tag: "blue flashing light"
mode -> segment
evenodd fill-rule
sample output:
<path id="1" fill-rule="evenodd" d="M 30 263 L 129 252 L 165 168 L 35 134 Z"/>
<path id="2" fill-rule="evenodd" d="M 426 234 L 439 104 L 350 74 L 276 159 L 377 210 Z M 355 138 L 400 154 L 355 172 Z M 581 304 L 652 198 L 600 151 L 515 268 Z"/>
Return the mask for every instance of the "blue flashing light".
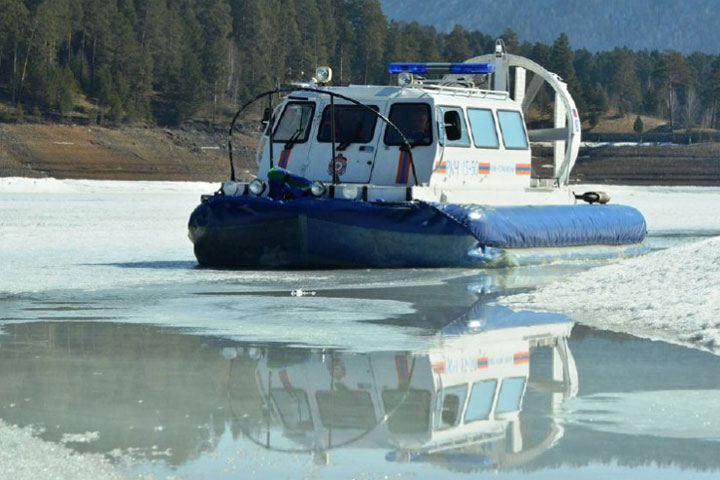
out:
<path id="1" fill-rule="evenodd" d="M 495 69 L 494 64 L 480 63 L 451 63 L 450 66 L 450 74 L 489 74 L 494 73 Z"/>
<path id="2" fill-rule="evenodd" d="M 427 74 L 427 64 L 421 63 L 391 63 L 388 68 L 389 74 L 398 74 L 404 72 L 415 74 Z"/>
<path id="3" fill-rule="evenodd" d="M 388 67 L 389 74 L 398 74 L 404 72 L 415 74 L 424 75 L 429 73 L 444 74 L 490 74 L 495 72 L 494 65 L 485 63 L 391 63 Z"/>

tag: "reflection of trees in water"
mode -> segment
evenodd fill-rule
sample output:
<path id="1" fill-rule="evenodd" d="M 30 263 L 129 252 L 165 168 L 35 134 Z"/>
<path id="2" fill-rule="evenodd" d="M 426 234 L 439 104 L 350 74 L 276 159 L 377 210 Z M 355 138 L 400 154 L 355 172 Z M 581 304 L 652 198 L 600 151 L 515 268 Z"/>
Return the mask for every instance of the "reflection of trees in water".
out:
<path id="1" fill-rule="evenodd" d="M 573 338 L 577 340 L 583 340 L 587 338 L 601 338 L 621 344 L 635 339 L 636 338 L 626 333 L 617 332 L 599 329 L 580 324 L 575 326 L 573 333 Z"/>
<path id="2" fill-rule="evenodd" d="M 593 464 L 616 465 L 620 467 L 631 467 L 685 468 L 703 472 L 718 471 L 720 467 L 720 458 L 717 453 L 718 445 L 716 441 L 709 441 L 663 438 L 647 436 L 621 435 L 603 432 L 593 432 L 591 436 L 581 426 L 568 426 L 566 430 L 566 437 L 573 440 L 561 443 L 560 448 L 550 451 L 532 464 L 532 470 L 568 467 L 583 467 Z"/>
<path id="3" fill-rule="evenodd" d="M 2 411 L 3 421 L 22 426 L 32 424 L 46 427 L 43 439 L 59 442 L 63 433 L 100 432 L 100 438 L 91 444 L 70 444 L 78 451 L 107 452 L 116 449 L 134 449 L 140 456 L 170 449 L 169 464 L 178 465 L 213 449 L 230 420 L 227 403 L 229 363 L 219 355 L 219 349 L 207 338 L 178 334 L 176 330 L 160 329 L 156 327 L 89 322 L 12 324 L 5 328 L 6 336 L 0 354 L 0 377 L 4 380 L 0 393 L 0 405 L 16 404 Z M 234 391 L 234 396 L 260 415 L 260 401 L 253 381 L 254 361 L 237 360 L 233 368 L 244 373 L 236 376 L 230 386 Z"/>

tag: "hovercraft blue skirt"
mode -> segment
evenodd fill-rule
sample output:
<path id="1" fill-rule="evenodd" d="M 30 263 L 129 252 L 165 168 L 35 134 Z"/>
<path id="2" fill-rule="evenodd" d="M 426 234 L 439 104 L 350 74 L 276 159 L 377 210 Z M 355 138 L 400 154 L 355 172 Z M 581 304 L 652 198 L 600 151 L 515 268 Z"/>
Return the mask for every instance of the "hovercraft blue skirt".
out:
<path id="1" fill-rule="evenodd" d="M 280 200 L 247 195 L 237 196 L 216 195 L 204 199 L 190 217 L 189 232 L 199 264 L 206 266 L 240 268 L 363 268 L 484 267 L 539 263 L 564 258 L 597 258 L 642 253 L 646 229 L 644 218 L 635 208 L 618 205 L 586 205 L 515 207 L 493 207 L 422 202 L 378 203 L 308 197 Z"/>

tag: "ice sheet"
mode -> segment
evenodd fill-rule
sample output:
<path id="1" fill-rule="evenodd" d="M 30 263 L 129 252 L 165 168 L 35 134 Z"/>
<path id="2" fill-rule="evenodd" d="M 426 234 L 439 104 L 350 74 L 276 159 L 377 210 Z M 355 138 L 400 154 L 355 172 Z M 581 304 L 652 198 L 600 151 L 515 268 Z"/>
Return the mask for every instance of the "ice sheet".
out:
<path id="1" fill-rule="evenodd" d="M 121 291 L 125 297 L 117 301 L 128 303 L 128 294 L 144 306 L 122 314 L 131 319 L 193 328 L 193 311 L 183 307 L 180 296 L 169 302 L 164 296 L 168 286 L 183 294 L 183 285 L 237 285 L 236 292 L 273 289 L 290 291 L 298 288 L 311 289 L 343 284 L 382 285 L 395 282 L 436 281 L 437 274 L 427 271 L 407 279 L 407 273 L 383 273 L 359 271 L 344 275 L 336 272 L 241 272 L 197 269 L 186 233 L 186 220 L 202 194 L 216 190 L 216 184 L 172 182 L 123 182 L 72 180 L 4 178 L 0 180 L 0 298 L 40 298 L 48 292 L 69 292 L 68 299 L 80 293 Z M 657 252 L 644 257 L 591 270 L 530 294 L 506 299 L 505 303 L 526 309 L 559 311 L 591 325 L 717 350 L 720 343 L 718 324 L 720 305 L 714 294 L 720 284 L 718 238 Z M 646 216 L 651 234 L 720 234 L 720 217 L 712 206 L 720 204 L 720 188 L 692 187 L 638 187 L 578 185 L 575 191 L 606 190 L 616 202 L 635 206 Z M 356 319 L 353 312 L 361 312 L 370 320 L 382 317 L 383 312 L 408 313 L 409 305 L 400 303 L 348 304 L 344 314 L 336 308 L 343 300 L 332 301 L 318 297 L 298 298 L 312 308 L 297 308 L 297 313 L 324 323 L 327 319 L 319 313 L 325 308 L 337 313 L 335 322 Z M 232 317 L 218 316 L 218 331 L 223 333 L 236 328 Z M 247 309 L 247 318 L 261 314 L 274 318 L 261 301 L 257 310 Z M 207 324 L 207 318 L 194 317 L 196 326 Z M 280 320 L 275 325 L 280 330 L 289 326 Z M 5 309 L 4 321 L 12 320 Z"/>
<path id="2" fill-rule="evenodd" d="M 720 354 L 720 236 L 681 246 L 653 252 L 644 256 L 594 268 L 527 294 L 514 295 L 501 299 L 501 303 L 516 308 L 562 312 L 588 325 L 691 346 Z"/>

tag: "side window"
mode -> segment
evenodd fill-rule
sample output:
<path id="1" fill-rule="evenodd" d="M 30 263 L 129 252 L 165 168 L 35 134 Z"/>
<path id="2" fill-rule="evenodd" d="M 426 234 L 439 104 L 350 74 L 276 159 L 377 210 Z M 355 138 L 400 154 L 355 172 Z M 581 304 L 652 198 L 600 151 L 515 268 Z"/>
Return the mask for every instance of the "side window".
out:
<path id="1" fill-rule="evenodd" d="M 423 146 L 432 144 L 433 138 L 432 134 L 430 105 L 425 103 L 397 103 L 391 106 L 389 120 L 396 125 L 412 145 L 416 145 Z M 403 145 L 402 137 L 392 127 L 388 126 L 386 128 L 384 139 L 386 145 Z"/>
<path id="2" fill-rule="evenodd" d="M 439 415 L 436 419 L 436 428 L 443 429 L 458 425 L 460 421 L 466 398 L 468 389 L 467 385 L 461 385 L 459 386 L 449 387 L 444 390 L 441 401 Z"/>
<path id="3" fill-rule="evenodd" d="M 371 141 L 374 135 L 375 126 L 377 121 L 377 116 L 369 110 L 359 105 L 335 105 L 334 119 L 335 121 L 335 139 L 337 143 L 367 143 Z M 317 137 L 318 141 L 324 143 L 331 142 L 331 107 L 327 106 L 323 111 L 322 119 Z M 377 106 L 368 106 L 377 112 Z"/>
<path id="4" fill-rule="evenodd" d="M 479 148 L 499 148 L 499 144 L 492 111 L 487 109 L 468 109 L 468 115 L 475 146 Z"/>
<path id="5" fill-rule="evenodd" d="M 525 386 L 525 377 L 515 377 L 503 379 L 501 386 L 496 409 L 496 413 L 504 413 L 516 411 L 520 409 L 520 404 Z"/>
<path id="6" fill-rule="evenodd" d="M 506 149 L 528 149 L 528 144 L 524 123 L 520 112 L 516 111 L 498 111 L 498 118 L 503 138 L 503 142 Z"/>
<path id="7" fill-rule="evenodd" d="M 281 117 L 275 129 L 273 140 L 274 143 L 287 142 L 292 139 L 299 143 L 305 142 L 308 137 L 314 110 L 314 103 L 308 102 L 288 102 L 285 107 Z"/>
<path id="8" fill-rule="evenodd" d="M 441 107 L 440 110 L 442 116 L 445 140 L 447 146 L 469 147 L 470 143 L 462 109 L 458 108 Z"/>
<path id="9" fill-rule="evenodd" d="M 473 384 L 465 416 L 465 421 L 486 420 L 489 416 L 493 402 L 497 384 L 497 380 L 487 380 Z"/>

